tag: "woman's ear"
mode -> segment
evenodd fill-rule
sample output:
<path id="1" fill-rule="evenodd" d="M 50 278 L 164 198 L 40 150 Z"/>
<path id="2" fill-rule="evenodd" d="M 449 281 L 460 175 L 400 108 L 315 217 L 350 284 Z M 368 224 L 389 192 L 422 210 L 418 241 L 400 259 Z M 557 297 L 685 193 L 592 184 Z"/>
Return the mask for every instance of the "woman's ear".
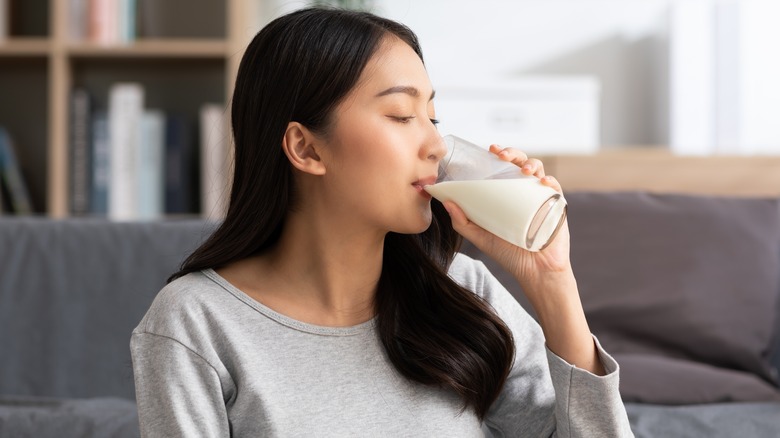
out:
<path id="1" fill-rule="evenodd" d="M 325 174 L 325 166 L 315 147 L 316 139 L 312 132 L 298 122 L 290 122 L 283 138 L 282 146 L 284 151 L 292 165 L 297 169 L 308 174 L 319 175 Z"/>

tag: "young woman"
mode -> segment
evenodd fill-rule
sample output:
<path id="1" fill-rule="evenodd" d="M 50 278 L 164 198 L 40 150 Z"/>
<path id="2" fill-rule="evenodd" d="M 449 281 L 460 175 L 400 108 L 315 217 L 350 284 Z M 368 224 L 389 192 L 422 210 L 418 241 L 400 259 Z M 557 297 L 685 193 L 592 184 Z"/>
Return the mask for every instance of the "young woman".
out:
<path id="1" fill-rule="evenodd" d="M 456 204 L 441 205 L 421 188 L 434 182 L 445 147 L 435 125 L 433 92 L 415 35 L 405 26 L 367 13 L 306 8 L 277 19 L 257 34 L 242 58 L 232 102 L 232 125 L 235 142 L 235 171 L 227 218 L 208 240 L 190 256 L 157 297 L 131 339 L 141 429 L 145 436 L 448 436 L 481 436 L 485 428 L 497 436 L 631 436 L 627 418 L 618 393 L 618 365 L 596 343 L 587 326 L 569 261 L 568 232 L 565 227 L 550 246 L 538 254 L 524 251 L 471 224 Z M 515 275 L 540 318 L 538 325 L 480 263 L 456 252 L 461 234 Z M 490 150 L 560 191 L 558 182 L 545 174 L 542 163 L 514 149 L 492 146 Z"/>

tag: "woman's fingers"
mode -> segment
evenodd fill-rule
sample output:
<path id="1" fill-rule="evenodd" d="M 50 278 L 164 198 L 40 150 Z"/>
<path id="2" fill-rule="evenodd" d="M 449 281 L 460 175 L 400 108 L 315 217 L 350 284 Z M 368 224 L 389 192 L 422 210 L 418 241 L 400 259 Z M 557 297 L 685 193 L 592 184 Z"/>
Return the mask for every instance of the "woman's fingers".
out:
<path id="1" fill-rule="evenodd" d="M 523 152 L 511 147 L 503 148 L 495 144 L 491 144 L 489 150 L 500 157 L 503 160 L 511 162 L 519 166 L 528 159 L 528 156 Z"/>
<path id="2" fill-rule="evenodd" d="M 471 224 L 470 220 L 466 217 L 465 213 L 455 203 L 451 201 L 446 201 L 442 204 L 449 214 L 451 218 L 454 229 L 459 232 L 467 227 Z"/>
<path id="3" fill-rule="evenodd" d="M 493 143 L 489 148 L 491 152 L 495 154 L 501 159 L 512 163 L 521 168 L 521 172 L 526 175 L 533 175 L 540 179 L 542 183 L 562 193 L 562 187 L 556 178 L 545 174 L 544 164 L 541 160 L 534 158 L 530 158 L 523 152 L 511 147 L 503 148 Z"/>
<path id="4" fill-rule="evenodd" d="M 490 151 L 497 155 L 501 159 L 512 163 L 521 168 L 521 172 L 526 175 L 533 175 L 539 178 L 545 177 L 545 173 L 543 163 L 539 160 L 534 158 L 530 158 L 523 152 L 510 147 L 502 148 L 499 146 L 494 144 L 490 146 Z"/>
<path id="5" fill-rule="evenodd" d="M 449 214 L 451 219 L 453 228 L 461 235 L 479 247 L 482 239 L 488 238 L 490 233 L 468 219 L 463 211 L 458 205 L 451 201 L 446 201 L 442 204 Z"/>
<path id="6" fill-rule="evenodd" d="M 540 179 L 542 183 L 542 184 L 550 187 L 557 191 L 557 192 L 562 193 L 562 187 L 559 181 L 554 177 L 550 175 L 548 175 Z"/>

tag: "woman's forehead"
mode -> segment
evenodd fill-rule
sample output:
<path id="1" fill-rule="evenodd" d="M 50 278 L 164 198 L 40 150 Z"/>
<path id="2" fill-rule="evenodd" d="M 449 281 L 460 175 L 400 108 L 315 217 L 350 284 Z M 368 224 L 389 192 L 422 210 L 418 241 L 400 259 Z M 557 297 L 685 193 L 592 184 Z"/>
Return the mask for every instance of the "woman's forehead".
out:
<path id="1" fill-rule="evenodd" d="M 432 87 L 423 63 L 417 54 L 408 44 L 396 37 L 390 37 L 384 39 L 377 51 L 371 58 L 364 69 L 354 91 L 360 92 L 375 97 L 388 89 L 401 87 L 407 91 L 414 89 L 427 100 L 432 92 Z"/>

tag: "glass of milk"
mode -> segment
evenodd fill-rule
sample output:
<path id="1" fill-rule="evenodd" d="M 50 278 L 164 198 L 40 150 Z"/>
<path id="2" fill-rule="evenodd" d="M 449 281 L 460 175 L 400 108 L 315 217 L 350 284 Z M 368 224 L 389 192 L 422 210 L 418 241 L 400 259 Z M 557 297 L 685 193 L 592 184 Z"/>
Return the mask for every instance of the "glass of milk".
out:
<path id="1" fill-rule="evenodd" d="M 519 166 L 501 160 L 486 149 L 452 135 L 443 136 L 448 152 L 440 163 L 438 180 L 436 184 L 426 186 L 425 190 L 441 202 L 454 201 L 471 221 L 506 241 L 530 251 L 541 251 L 551 242 L 566 218 L 567 204 L 563 196 L 552 188 L 542 184 L 539 178 L 522 174 Z"/>

